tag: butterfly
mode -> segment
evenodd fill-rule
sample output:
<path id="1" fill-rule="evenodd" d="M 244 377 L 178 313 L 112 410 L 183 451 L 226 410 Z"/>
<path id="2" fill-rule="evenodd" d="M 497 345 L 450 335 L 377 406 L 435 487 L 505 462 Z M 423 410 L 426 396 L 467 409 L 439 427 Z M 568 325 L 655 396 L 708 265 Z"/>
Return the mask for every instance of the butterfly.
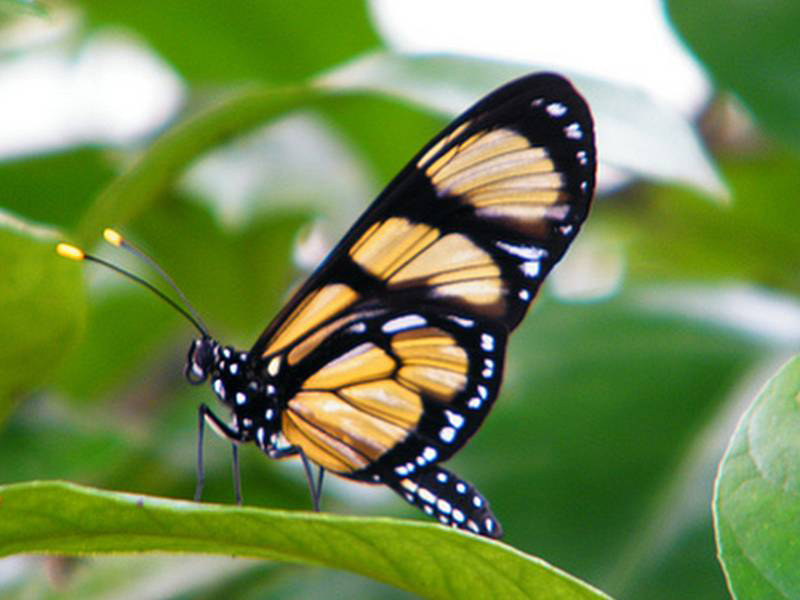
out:
<path id="1" fill-rule="evenodd" d="M 503 532 L 485 497 L 469 482 L 442 467 L 482 425 L 500 391 L 508 336 L 522 320 L 545 277 L 562 257 L 587 216 L 594 190 L 596 163 L 593 123 L 587 103 L 565 78 L 550 72 L 528 75 L 498 88 L 467 110 L 424 147 L 378 196 L 246 352 L 218 343 L 199 322 L 200 337 L 191 342 L 185 373 L 191 384 L 208 383 L 231 417 L 226 422 L 203 403 L 199 419 L 235 445 L 252 442 L 272 459 L 300 456 L 306 470 L 314 505 L 317 509 L 325 470 L 350 480 L 385 485 L 441 523 L 496 539 Z M 312 478 L 311 463 L 320 467 L 317 482 Z"/>

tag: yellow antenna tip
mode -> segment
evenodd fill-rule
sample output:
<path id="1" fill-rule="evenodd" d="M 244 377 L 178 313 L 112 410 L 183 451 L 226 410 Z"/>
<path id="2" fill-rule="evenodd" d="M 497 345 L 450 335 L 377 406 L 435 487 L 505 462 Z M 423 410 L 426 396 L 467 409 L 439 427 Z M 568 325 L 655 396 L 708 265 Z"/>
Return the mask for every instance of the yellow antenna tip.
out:
<path id="1" fill-rule="evenodd" d="M 84 259 L 85 255 L 83 251 L 79 248 L 71 244 L 65 243 L 60 243 L 56 245 L 56 250 L 59 255 L 63 257 L 71 260 L 80 261 Z"/>
<path id="2" fill-rule="evenodd" d="M 109 243 L 117 247 L 121 246 L 123 242 L 123 237 L 119 233 L 114 230 L 110 228 L 106 228 L 103 233 L 104 239 Z"/>

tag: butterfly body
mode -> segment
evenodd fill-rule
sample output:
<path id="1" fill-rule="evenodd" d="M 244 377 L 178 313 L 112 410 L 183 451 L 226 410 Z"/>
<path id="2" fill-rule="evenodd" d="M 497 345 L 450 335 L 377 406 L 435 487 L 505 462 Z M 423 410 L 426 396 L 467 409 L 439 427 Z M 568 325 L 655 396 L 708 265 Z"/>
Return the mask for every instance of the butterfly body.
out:
<path id="1" fill-rule="evenodd" d="M 236 351 L 206 337 L 195 340 L 189 353 L 187 376 L 194 384 L 208 379 L 218 398 L 232 413 L 230 425 L 206 412 L 207 421 L 220 433 L 237 443 L 254 442 L 271 458 L 299 455 L 332 472 L 357 481 L 386 485 L 443 523 L 495 538 L 503 532 L 484 499 L 471 485 L 437 465 L 451 457 L 479 429 L 499 392 L 508 335 L 519 324 L 547 274 L 561 258 L 586 217 L 593 192 L 596 166 L 592 120 L 585 102 L 566 80 L 556 75 L 538 73 L 505 85 L 469 109 L 419 152 L 364 213 L 247 352 Z"/>

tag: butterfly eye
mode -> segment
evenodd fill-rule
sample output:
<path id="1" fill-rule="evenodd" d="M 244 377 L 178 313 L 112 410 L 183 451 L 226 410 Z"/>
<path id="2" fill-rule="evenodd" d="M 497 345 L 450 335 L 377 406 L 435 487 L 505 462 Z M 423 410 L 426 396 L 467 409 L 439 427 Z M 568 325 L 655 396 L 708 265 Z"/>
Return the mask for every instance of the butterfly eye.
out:
<path id="1" fill-rule="evenodd" d="M 207 379 L 209 371 L 214 361 L 212 345 L 211 341 L 207 337 L 193 340 L 188 353 L 185 371 L 185 376 L 190 383 L 195 385 L 203 383 Z"/>

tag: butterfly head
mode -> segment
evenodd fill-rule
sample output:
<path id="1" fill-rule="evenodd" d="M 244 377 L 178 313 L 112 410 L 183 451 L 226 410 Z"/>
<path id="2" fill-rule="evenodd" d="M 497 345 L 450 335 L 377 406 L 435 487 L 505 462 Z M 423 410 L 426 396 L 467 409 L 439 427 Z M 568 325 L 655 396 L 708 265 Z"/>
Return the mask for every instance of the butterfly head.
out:
<path id="1" fill-rule="evenodd" d="M 200 384 L 206 381 L 215 363 L 218 359 L 220 346 L 219 343 L 209 337 L 203 336 L 192 341 L 188 354 L 185 370 L 185 375 L 188 381 L 193 384 Z"/>

